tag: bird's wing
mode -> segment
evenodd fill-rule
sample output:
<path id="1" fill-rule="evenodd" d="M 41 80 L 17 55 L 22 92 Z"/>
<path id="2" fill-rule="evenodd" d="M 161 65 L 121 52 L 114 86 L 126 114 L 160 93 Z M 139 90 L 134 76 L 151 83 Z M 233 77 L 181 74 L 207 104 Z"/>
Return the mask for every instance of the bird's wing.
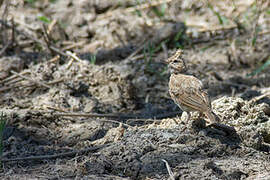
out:
<path id="1" fill-rule="evenodd" d="M 172 87 L 170 93 L 174 95 L 179 103 L 198 111 L 205 111 L 210 108 L 210 101 L 208 96 L 206 92 L 202 90 L 202 85 L 201 81 L 196 78 L 192 76 L 182 76 L 181 78 L 177 78 L 177 77 L 172 79 L 172 83 L 175 85 L 170 87 Z"/>

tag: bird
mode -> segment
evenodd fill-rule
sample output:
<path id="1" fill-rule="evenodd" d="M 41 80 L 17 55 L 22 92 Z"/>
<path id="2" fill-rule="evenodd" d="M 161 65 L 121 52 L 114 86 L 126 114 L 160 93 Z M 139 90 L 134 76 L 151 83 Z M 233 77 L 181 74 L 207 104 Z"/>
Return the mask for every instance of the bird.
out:
<path id="1" fill-rule="evenodd" d="M 185 112 L 187 112 L 187 121 L 189 121 L 191 116 L 190 112 L 196 111 L 200 112 L 200 115 L 205 114 L 211 124 L 218 123 L 220 118 L 212 111 L 211 102 L 209 97 L 207 93 L 203 88 L 203 83 L 199 79 L 194 76 L 187 74 L 187 68 L 185 60 L 182 56 L 183 52 L 183 49 L 178 49 L 175 54 L 167 59 L 166 62 L 170 71 L 169 89 L 169 93 L 173 101 Z"/>

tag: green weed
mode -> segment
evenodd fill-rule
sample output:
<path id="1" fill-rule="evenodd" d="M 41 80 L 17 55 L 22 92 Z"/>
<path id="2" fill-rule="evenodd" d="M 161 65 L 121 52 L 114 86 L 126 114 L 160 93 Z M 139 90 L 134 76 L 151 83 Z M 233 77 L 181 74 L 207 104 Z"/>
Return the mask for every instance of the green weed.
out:
<path id="1" fill-rule="evenodd" d="M 257 27 L 256 25 L 255 30 L 252 40 L 252 46 L 254 47 L 256 43 L 259 31 L 260 31 L 260 27 L 258 25 Z"/>
<path id="2" fill-rule="evenodd" d="M 150 72 L 151 73 L 155 72 L 154 71 L 154 68 L 153 70 L 151 66 L 152 62 L 152 58 L 154 53 L 155 47 L 150 42 L 146 45 L 148 46 L 145 46 L 143 51 L 144 57 L 144 58 L 146 61 L 146 71 Z"/>
<path id="3" fill-rule="evenodd" d="M 162 43 L 165 43 L 169 41 L 167 40 L 165 40 L 157 46 L 152 45 L 154 44 L 149 43 L 146 45 L 145 46 L 143 52 L 145 63 L 145 72 L 148 73 L 156 75 L 161 78 L 164 78 L 164 74 L 165 76 L 167 72 L 167 66 L 160 68 L 162 67 L 157 67 L 157 63 L 156 65 L 153 61 L 153 56 L 156 52 L 160 51 L 161 47 L 162 47 Z"/>
<path id="4" fill-rule="evenodd" d="M 152 9 L 153 11 L 156 15 L 157 16 L 160 18 L 164 17 L 165 15 L 166 10 L 167 8 L 167 4 L 165 3 L 163 4 L 161 4 L 160 7 L 153 7 Z"/>
<path id="5" fill-rule="evenodd" d="M 33 5 L 37 0 L 24 0 L 24 2 L 28 3 Z"/>
<path id="6" fill-rule="evenodd" d="M 214 10 L 213 6 L 209 3 L 207 4 L 209 9 L 216 15 L 218 19 L 220 24 L 223 25 L 228 23 L 230 21 L 224 16 L 223 16 L 218 12 Z"/>
<path id="7" fill-rule="evenodd" d="M 44 23 L 49 24 L 51 23 L 51 21 L 48 17 L 44 16 L 39 16 L 38 19 Z"/>
<path id="8" fill-rule="evenodd" d="M 3 150 L 3 133 L 6 123 L 6 117 L 4 113 L 2 112 L 0 116 L 0 156 L 2 160 Z M 2 167 L 2 164 L 1 165 Z"/>
<path id="9" fill-rule="evenodd" d="M 269 56 L 267 61 L 261 66 L 254 70 L 254 71 L 247 75 L 248 77 L 253 76 L 263 71 L 266 67 L 270 66 L 270 56 Z"/>
<path id="10" fill-rule="evenodd" d="M 90 59 L 90 63 L 94 65 L 95 65 L 96 61 L 96 55 L 91 55 Z"/>

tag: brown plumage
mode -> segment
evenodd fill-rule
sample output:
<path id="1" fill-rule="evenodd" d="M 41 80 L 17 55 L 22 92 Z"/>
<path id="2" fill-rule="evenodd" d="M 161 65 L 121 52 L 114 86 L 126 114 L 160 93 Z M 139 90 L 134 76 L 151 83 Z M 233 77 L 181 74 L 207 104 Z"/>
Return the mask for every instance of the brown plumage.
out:
<path id="1" fill-rule="evenodd" d="M 188 121 L 190 117 L 190 112 L 194 111 L 198 111 L 205 114 L 211 123 L 215 123 L 219 120 L 212 110 L 210 100 L 207 93 L 203 89 L 203 85 L 200 80 L 193 76 L 184 74 L 188 70 L 185 64 L 185 60 L 181 57 L 183 50 L 178 50 L 172 57 L 168 58 L 166 62 L 168 62 L 171 73 L 169 84 L 169 92 L 171 97 L 178 106 L 184 111 L 188 112 Z"/>

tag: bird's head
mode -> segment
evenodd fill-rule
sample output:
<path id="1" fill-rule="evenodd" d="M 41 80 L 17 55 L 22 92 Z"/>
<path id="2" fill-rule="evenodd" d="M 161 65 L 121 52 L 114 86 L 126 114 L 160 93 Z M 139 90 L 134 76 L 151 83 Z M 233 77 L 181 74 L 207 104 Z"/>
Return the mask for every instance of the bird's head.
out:
<path id="1" fill-rule="evenodd" d="M 170 69 L 171 73 L 177 74 L 178 73 L 183 73 L 187 71 L 187 66 L 186 68 L 185 60 L 182 58 L 183 50 L 179 49 L 180 50 L 177 50 L 175 54 L 166 60 L 166 62 L 168 65 Z"/>

